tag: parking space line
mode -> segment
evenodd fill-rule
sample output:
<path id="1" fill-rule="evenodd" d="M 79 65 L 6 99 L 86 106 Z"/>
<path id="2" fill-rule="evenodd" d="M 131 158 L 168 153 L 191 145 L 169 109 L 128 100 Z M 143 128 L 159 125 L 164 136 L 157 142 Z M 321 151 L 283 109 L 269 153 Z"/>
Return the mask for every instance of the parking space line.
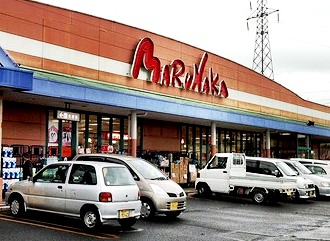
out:
<path id="1" fill-rule="evenodd" d="M 3 215 L 0 214 L 0 220 L 8 221 L 13 222 L 30 225 L 44 228 L 49 229 L 65 232 L 70 233 L 77 234 L 90 237 L 102 239 L 110 238 L 113 239 L 120 239 L 120 236 L 111 234 L 104 234 L 103 236 L 99 235 L 86 233 L 67 229 L 69 227 L 65 226 L 55 225 L 58 226 L 58 227 L 47 226 L 46 224 L 50 225 L 49 224 L 53 225 L 55 224 L 49 223 L 33 223 L 23 220 L 12 219 L 7 216 Z M 75 229 L 78 230 L 80 229 Z"/>

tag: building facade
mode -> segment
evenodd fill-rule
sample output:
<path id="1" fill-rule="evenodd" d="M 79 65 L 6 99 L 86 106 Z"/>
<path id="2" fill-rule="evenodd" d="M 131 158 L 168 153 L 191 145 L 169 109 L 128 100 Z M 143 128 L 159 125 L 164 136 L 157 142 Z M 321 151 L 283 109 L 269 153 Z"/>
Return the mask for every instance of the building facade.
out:
<path id="1" fill-rule="evenodd" d="M 283 158 L 300 157 L 327 159 L 330 140 L 330 107 L 307 101 L 275 82 L 245 67 L 230 60 L 184 43 L 143 30 L 112 21 L 73 11 L 25 0 L 0 0 L 0 60 L 1 118 L 0 139 L 3 147 L 13 147 L 14 156 L 20 157 L 24 152 L 30 152 L 35 164 L 43 158 L 61 160 L 73 157 L 76 153 L 112 152 L 140 156 L 157 163 L 160 155 L 175 160 L 183 156 L 196 159 L 202 166 L 214 152 L 242 152 L 252 156 L 270 156 Z"/>

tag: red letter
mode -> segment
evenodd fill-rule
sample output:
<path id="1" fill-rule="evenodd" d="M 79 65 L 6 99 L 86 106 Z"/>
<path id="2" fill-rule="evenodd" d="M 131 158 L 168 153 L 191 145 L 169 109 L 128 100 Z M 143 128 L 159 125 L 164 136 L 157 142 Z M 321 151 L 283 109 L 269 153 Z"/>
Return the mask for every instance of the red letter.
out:
<path id="1" fill-rule="evenodd" d="M 202 79 L 205 66 L 208 58 L 208 54 L 205 52 L 200 62 L 198 69 L 197 68 L 196 64 L 194 64 L 194 71 L 193 84 L 191 90 L 195 90 L 196 86 L 198 86 L 198 92 L 201 92 L 202 86 Z"/>
<path id="2" fill-rule="evenodd" d="M 145 38 L 141 40 L 140 41 L 135 51 L 131 72 L 132 76 L 136 79 L 138 78 L 139 72 L 143 61 L 143 64 L 146 69 L 151 71 L 151 78 L 154 83 L 158 83 L 160 76 L 160 60 L 156 57 L 153 56 L 154 52 L 154 45 L 151 39 L 149 38 Z"/>
<path id="3" fill-rule="evenodd" d="M 219 95 L 221 97 L 227 98 L 229 96 L 227 87 L 225 81 L 222 80 L 220 84 L 220 88 Z"/>
<path id="4" fill-rule="evenodd" d="M 217 95 L 219 91 L 217 84 L 218 84 L 219 76 L 217 72 L 215 75 L 216 76 L 213 76 L 213 72 L 211 67 L 209 70 L 209 76 L 211 84 L 211 87 L 210 87 L 212 95 Z"/>
<path id="5" fill-rule="evenodd" d="M 169 67 L 168 65 L 164 65 L 162 69 L 161 79 L 160 84 L 163 84 L 161 85 L 165 84 L 167 86 L 171 85 L 170 84 L 170 74 Z"/>
<path id="6" fill-rule="evenodd" d="M 192 82 L 193 76 L 192 76 L 187 73 L 186 73 L 184 77 L 184 87 L 186 90 L 190 90 L 190 89 Z"/>
<path id="7" fill-rule="evenodd" d="M 182 83 L 180 79 L 178 78 L 184 73 L 185 69 L 185 66 L 183 62 L 183 61 L 176 59 L 178 60 L 173 60 L 171 64 L 172 69 L 171 70 L 171 77 L 172 85 L 173 87 L 177 86 L 175 84 L 177 83 L 181 88 L 182 84 Z"/>
<path id="8" fill-rule="evenodd" d="M 203 83 L 203 87 L 202 91 L 206 94 L 208 95 L 210 91 L 210 82 L 208 77 L 204 77 Z"/>

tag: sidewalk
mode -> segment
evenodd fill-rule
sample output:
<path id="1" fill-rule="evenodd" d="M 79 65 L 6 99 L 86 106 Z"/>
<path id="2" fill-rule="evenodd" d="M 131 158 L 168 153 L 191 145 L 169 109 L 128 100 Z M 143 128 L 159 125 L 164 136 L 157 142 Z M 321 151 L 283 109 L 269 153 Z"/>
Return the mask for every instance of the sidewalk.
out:
<path id="1" fill-rule="evenodd" d="M 9 210 L 9 206 L 7 204 L 6 206 L 3 200 L 0 204 L 0 212 L 3 211 Z"/>
<path id="2" fill-rule="evenodd" d="M 187 196 L 189 196 L 197 193 L 195 189 L 192 187 L 187 187 L 183 188 L 186 193 Z"/>

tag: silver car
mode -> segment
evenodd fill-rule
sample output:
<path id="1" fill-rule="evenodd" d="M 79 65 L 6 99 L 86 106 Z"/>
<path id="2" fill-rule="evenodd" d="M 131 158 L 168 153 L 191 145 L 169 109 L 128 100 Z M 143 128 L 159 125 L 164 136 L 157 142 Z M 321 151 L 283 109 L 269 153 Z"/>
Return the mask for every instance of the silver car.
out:
<path id="1" fill-rule="evenodd" d="M 133 226 L 140 216 L 141 207 L 140 192 L 138 187 L 127 168 L 123 165 L 111 163 L 89 162 L 66 161 L 54 163 L 47 166 L 42 169 L 31 179 L 17 182 L 10 185 L 5 195 L 5 202 L 9 205 L 12 215 L 17 216 L 21 216 L 28 210 L 33 210 L 56 213 L 81 219 L 83 225 L 88 229 L 95 229 L 101 224 L 105 223 L 111 220 L 116 220 L 125 228 Z"/>
<path id="2" fill-rule="evenodd" d="M 315 192 L 317 199 L 321 196 L 330 196 L 330 178 L 328 178 L 322 177 L 312 173 L 308 168 L 299 162 L 295 160 L 285 160 L 285 163 L 288 165 L 301 176 L 309 179 L 314 182 L 315 186 Z"/>
<path id="3" fill-rule="evenodd" d="M 178 184 L 166 176 L 156 167 L 154 165 L 143 159 L 129 156 L 112 154 L 79 154 L 72 159 L 74 160 L 97 161 L 118 163 L 126 165 L 132 174 L 141 191 L 141 200 L 142 204 L 141 213 L 141 218 L 149 219 L 154 217 L 157 214 L 164 214 L 170 217 L 176 217 L 186 210 L 186 193 Z"/>

